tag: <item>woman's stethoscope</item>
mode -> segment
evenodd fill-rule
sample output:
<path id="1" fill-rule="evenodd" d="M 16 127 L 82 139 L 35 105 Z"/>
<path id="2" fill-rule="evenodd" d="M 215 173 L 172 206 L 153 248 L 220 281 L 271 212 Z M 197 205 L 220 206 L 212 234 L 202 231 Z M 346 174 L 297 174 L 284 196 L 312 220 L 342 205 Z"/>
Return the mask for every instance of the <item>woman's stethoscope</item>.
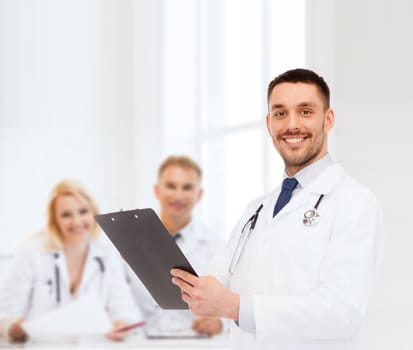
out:
<path id="1" fill-rule="evenodd" d="M 55 261 L 54 270 L 55 287 L 56 293 L 56 301 L 58 305 L 61 301 L 61 297 L 60 280 L 60 270 L 56 262 L 56 261 L 59 257 L 59 253 L 55 252 L 53 255 Z M 105 271 L 105 267 L 103 261 L 101 257 L 95 257 L 95 259 L 99 266 L 99 269 L 102 276 Z M 51 288 L 53 283 L 52 279 L 48 279 L 47 283 Z"/>
<path id="2" fill-rule="evenodd" d="M 256 223 L 258 219 L 259 213 L 263 207 L 263 204 L 261 204 L 256 211 L 248 220 L 243 227 L 241 233 L 239 240 L 230 263 L 229 272 L 231 275 L 234 274 L 237 266 L 244 250 L 246 245 L 247 241 L 255 227 Z M 318 199 L 314 207 L 304 212 L 304 217 L 302 221 L 305 226 L 309 227 L 317 225 L 320 220 L 320 216 L 317 210 L 319 205 L 324 197 L 324 194 L 321 194 Z M 246 234 L 245 230 L 249 223 L 250 225 L 248 232 Z"/>

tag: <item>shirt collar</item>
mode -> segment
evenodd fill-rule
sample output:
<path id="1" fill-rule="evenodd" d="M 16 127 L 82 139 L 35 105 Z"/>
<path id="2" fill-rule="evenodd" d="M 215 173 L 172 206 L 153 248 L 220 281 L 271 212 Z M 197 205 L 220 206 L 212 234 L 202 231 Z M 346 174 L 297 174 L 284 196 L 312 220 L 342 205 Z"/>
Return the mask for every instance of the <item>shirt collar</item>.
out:
<path id="1" fill-rule="evenodd" d="M 94 258 L 98 257 L 101 258 L 105 256 L 105 254 L 103 249 L 99 242 L 92 238 L 89 242 L 87 257 Z M 53 249 L 50 251 L 54 254 L 56 254 L 59 256 L 60 254 L 64 254 L 64 250 L 62 249 Z"/>
<path id="2" fill-rule="evenodd" d="M 179 233 L 180 235 L 178 239 L 177 240 L 181 241 L 181 242 L 186 240 L 189 234 L 190 236 L 193 229 L 193 223 L 194 225 L 192 218 L 189 223 L 187 225 L 177 232 L 175 234 Z"/>
<path id="3" fill-rule="evenodd" d="M 329 154 L 326 154 L 324 157 L 311 164 L 297 172 L 294 176 L 299 183 L 300 187 L 305 188 L 310 184 L 326 169 L 333 164 L 333 160 Z M 284 172 L 284 179 L 289 176 Z"/>

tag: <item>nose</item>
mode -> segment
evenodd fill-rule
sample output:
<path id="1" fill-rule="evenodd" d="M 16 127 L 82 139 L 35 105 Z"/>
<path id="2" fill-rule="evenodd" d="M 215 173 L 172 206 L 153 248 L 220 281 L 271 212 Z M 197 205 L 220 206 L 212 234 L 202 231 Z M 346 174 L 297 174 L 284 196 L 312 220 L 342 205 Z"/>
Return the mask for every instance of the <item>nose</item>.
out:
<path id="1" fill-rule="evenodd" d="M 80 215 L 74 215 L 73 217 L 72 224 L 76 226 L 79 225 L 81 225 L 82 221 L 82 219 Z"/>
<path id="2" fill-rule="evenodd" d="M 183 189 L 178 188 L 174 193 L 174 197 L 176 200 L 180 200 L 183 199 L 184 195 L 184 193 Z"/>
<path id="3" fill-rule="evenodd" d="M 296 130 L 300 129 L 300 124 L 301 126 L 300 120 L 300 116 L 296 113 L 292 113 L 288 116 L 287 121 L 287 126 L 288 130 Z"/>

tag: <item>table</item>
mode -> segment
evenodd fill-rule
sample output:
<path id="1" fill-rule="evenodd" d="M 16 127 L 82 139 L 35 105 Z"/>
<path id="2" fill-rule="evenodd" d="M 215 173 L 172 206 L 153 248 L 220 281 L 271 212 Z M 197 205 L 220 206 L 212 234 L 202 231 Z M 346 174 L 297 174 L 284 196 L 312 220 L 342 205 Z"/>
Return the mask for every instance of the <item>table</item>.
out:
<path id="1" fill-rule="evenodd" d="M 213 350 L 229 350 L 229 335 L 226 333 L 222 335 L 209 338 L 191 339 L 148 339 L 142 334 L 131 335 L 127 340 L 120 342 L 116 342 L 110 341 L 102 337 L 88 338 L 74 338 L 62 340 L 32 341 L 22 344 L 13 344 L 7 343 L 4 339 L 0 339 L 0 349 L 58 349 L 62 350 L 67 349 L 116 349 L 163 350 L 177 349 L 192 350 L 204 349 Z"/>

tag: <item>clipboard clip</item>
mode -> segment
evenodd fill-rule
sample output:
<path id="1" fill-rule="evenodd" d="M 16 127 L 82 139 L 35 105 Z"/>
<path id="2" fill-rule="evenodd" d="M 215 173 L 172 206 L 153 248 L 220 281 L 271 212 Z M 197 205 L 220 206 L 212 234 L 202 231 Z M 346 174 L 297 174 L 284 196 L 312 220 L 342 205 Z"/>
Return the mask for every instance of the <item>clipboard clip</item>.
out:
<path id="1" fill-rule="evenodd" d="M 117 221 L 116 220 L 114 216 L 111 216 L 111 221 L 113 222 Z M 122 207 L 119 211 L 119 213 L 123 212 L 123 208 Z"/>
<path id="2" fill-rule="evenodd" d="M 139 215 L 136 213 L 134 213 L 133 216 L 135 219 L 139 219 Z M 114 216 L 110 216 L 112 217 L 110 218 L 112 222 L 115 222 L 116 220 Z M 119 211 L 119 213 L 123 212 L 123 208 L 122 207 Z"/>

